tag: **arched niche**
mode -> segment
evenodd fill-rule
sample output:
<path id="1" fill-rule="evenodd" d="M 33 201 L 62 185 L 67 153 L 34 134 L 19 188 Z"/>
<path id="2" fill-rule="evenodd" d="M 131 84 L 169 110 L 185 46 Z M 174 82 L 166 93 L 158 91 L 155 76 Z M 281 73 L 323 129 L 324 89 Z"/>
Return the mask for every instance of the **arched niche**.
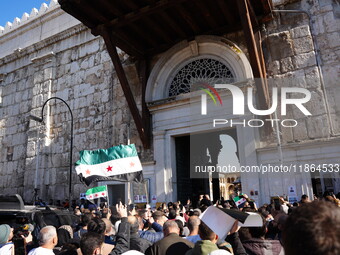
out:
<path id="1" fill-rule="evenodd" d="M 190 42 L 184 41 L 177 44 L 166 52 L 162 54 L 154 66 L 148 80 L 146 92 L 146 101 L 149 102 L 164 99 L 168 97 L 169 88 L 172 81 L 175 76 L 181 68 L 191 61 L 202 58 L 208 58 L 216 60 L 226 65 L 232 71 L 234 79 L 237 82 L 253 78 L 252 70 L 249 62 L 246 56 L 238 46 L 232 42 L 222 37 L 212 36 L 199 36 L 195 38 L 195 40 Z"/>

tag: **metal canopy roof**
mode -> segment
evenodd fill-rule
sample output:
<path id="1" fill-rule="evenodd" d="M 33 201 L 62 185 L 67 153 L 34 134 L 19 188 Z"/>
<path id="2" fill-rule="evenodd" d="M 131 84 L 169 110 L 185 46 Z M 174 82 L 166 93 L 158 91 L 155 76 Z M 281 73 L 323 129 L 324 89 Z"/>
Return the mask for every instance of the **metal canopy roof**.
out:
<path id="1" fill-rule="evenodd" d="M 62 9 L 79 20 L 89 28 L 94 35 L 103 35 L 105 30 L 109 32 L 115 43 L 118 47 L 128 54 L 140 58 L 149 57 L 162 52 L 168 49 L 175 44 L 185 39 L 191 40 L 197 35 L 220 35 L 231 32 L 237 31 L 242 29 L 240 17 L 237 4 L 237 0 L 59 0 Z M 271 0 L 247 0 L 249 7 L 249 11 L 252 15 L 253 26 L 258 24 L 271 13 Z"/>

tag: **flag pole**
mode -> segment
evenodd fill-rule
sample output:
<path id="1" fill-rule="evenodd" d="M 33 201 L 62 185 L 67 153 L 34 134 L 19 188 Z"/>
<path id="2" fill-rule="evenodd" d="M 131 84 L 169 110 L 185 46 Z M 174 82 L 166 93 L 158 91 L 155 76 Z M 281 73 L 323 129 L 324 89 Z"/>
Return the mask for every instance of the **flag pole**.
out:
<path id="1" fill-rule="evenodd" d="M 128 187 L 128 195 L 127 193 L 128 200 L 126 202 L 127 205 L 129 205 L 131 200 L 131 181 L 130 181 L 127 183 Z"/>
<path id="2" fill-rule="evenodd" d="M 144 186 L 146 197 L 147 204 L 149 204 L 149 196 L 147 188 L 147 179 L 144 179 L 143 183 L 144 181 Z"/>
<path id="3" fill-rule="evenodd" d="M 108 209 L 110 205 L 109 201 L 109 198 L 108 185 L 106 185 L 107 197 L 107 201 Z"/>

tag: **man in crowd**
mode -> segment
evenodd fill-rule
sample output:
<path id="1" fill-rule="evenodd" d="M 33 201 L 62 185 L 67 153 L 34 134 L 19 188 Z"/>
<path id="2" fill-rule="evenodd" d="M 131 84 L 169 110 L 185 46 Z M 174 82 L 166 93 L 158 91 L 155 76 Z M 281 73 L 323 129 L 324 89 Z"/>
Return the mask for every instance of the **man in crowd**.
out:
<path id="1" fill-rule="evenodd" d="M 93 217 L 91 213 L 84 213 L 81 217 L 81 226 L 79 230 L 74 233 L 74 239 L 79 240 L 83 234 L 87 232 L 87 227 L 88 223 L 92 220 Z"/>
<path id="2" fill-rule="evenodd" d="M 267 231 L 266 221 L 265 221 L 264 217 L 261 216 L 261 217 L 263 221 L 262 227 L 250 227 L 246 228 L 249 232 L 250 238 L 247 240 L 242 241 L 242 243 L 248 255 L 249 254 L 265 254 L 280 255 L 284 255 L 284 251 L 282 246 L 279 241 L 280 240 L 267 240 L 265 239 L 265 235 Z"/>
<path id="3" fill-rule="evenodd" d="M 310 201 L 308 195 L 304 194 L 301 196 L 301 200 L 300 203 L 302 204 L 311 202 Z"/>
<path id="4" fill-rule="evenodd" d="M 103 237 L 100 234 L 92 232 L 88 232 L 83 235 L 80 242 L 80 246 L 82 255 L 97 255 L 102 254 L 103 241 Z"/>
<path id="5" fill-rule="evenodd" d="M 161 240 L 155 243 L 150 247 L 146 250 L 145 254 L 148 255 L 162 255 L 173 254 L 180 255 L 184 254 L 193 247 L 193 243 L 179 236 L 180 230 L 177 223 L 176 222 L 172 220 L 168 220 L 168 221 L 164 223 L 163 228 L 164 238 Z"/>
<path id="6" fill-rule="evenodd" d="M 190 232 L 189 236 L 186 237 L 186 239 L 195 244 L 197 241 L 201 240 L 201 239 L 198 233 L 200 222 L 200 220 L 198 216 L 191 216 L 188 221 L 187 224 L 187 226 Z"/>
<path id="7" fill-rule="evenodd" d="M 218 237 L 204 222 L 200 222 L 199 227 L 199 235 L 202 240 L 197 241 L 193 249 L 187 251 L 185 255 L 209 255 L 207 254 L 213 255 L 214 253 L 212 252 L 217 251 L 218 251 L 220 255 L 231 255 L 228 251 L 224 250 L 219 250 L 218 246 L 216 245 L 218 238 Z"/>
<path id="8" fill-rule="evenodd" d="M 133 216 L 128 216 L 128 222 L 129 222 L 131 226 L 130 231 L 130 249 L 133 250 L 139 251 L 143 253 L 144 253 L 146 249 L 152 245 L 153 244 L 149 241 L 140 237 L 138 233 L 139 225 L 137 217 Z"/>
<path id="9" fill-rule="evenodd" d="M 314 202 L 304 204 L 296 208 L 287 219 L 284 226 L 282 236 L 283 244 L 286 255 L 340 255 L 340 208 L 331 203 L 324 201 L 312 201 Z"/>
<path id="10" fill-rule="evenodd" d="M 53 248 L 57 245 L 58 241 L 57 232 L 54 226 L 46 226 L 40 230 L 38 237 L 40 247 L 31 250 L 28 255 L 54 255 Z"/>
<path id="11" fill-rule="evenodd" d="M 148 231 L 143 231 L 144 224 L 141 218 L 139 217 L 138 216 L 139 228 L 139 233 L 140 237 L 149 241 L 152 243 L 154 243 L 160 240 L 164 237 L 163 230 L 163 225 L 165 221 L 166 223 L 166 218 L 162 212 L 158 211 L 157 211 L 153 213 L 151 219 L 150 217 L 150 222 L 153 229 Z"/>

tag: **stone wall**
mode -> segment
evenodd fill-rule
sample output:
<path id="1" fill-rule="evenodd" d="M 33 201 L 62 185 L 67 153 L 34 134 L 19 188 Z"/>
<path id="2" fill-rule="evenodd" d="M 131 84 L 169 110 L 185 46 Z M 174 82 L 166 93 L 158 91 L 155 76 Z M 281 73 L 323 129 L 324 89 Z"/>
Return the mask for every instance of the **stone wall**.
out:
<path id="1" fill-rule="evenodd" d="M 40 117 L 43 103 L 51 97 L 59 97 L 68 103 L 73 114 L 74 124 L 73 164 L 79 159 L 79 150 L 104 148 L 127 143 L 128 139 L 137 146 L 137 150 L 142 153 L 142 161 L 149 161 L 151 155 L 143 151 L 141 143 L 113 66 L 102 39 L 91 35 L 90 31 L 72 17 L 61 11 L 59 5 L 44 11 L 41 18 L 47 20 L 32 28 L 36 20 L 32 18 L 29 22 L 3 30 L 0 36 L 0 46 L 2 54 L 0 60 L 1 87 L 0 136 L 1 149 L 0 164 L 0 194 L 20 193 L 27 202 L 32 200 L 34 187 L 40 188 L 38 195 L 45 200 L 52 199 L 65 199 L 68 195 L 71 118 L 68 108 L 59 100 L 50 100 L 44 109 L 44 125 L 29 118 L 33 115 Z M 141 103 L 141 88 L 134 63 L 122 51 L 118 52 L 124 64 L 138 107 Z M 73 168 L 73 193 L 77 198 L 80 192 L 84 192 L 87 188 L 80 183 Z M 61 18 L 65 26 L 60 29 L 59 22 Z M 26 34 L 31 34 L 28 40 L 23 42 Z M 40 34 L 40 30 L 46 30 L 46 33 Z M 21 44 L 12 44 L 18 40 Z"/>
<path id="2" fill-rule="evenodd" d="M 281 128 L 283 144 L 318 139 L 327 139 L 340 134 L 339 107 L 339 97 L 340 89 L 337 83 L 339 79 L 339 57 L 340 43 L 339 36 L 340 22 L 338 10 L 339 8 L 339 1 L 325 0 L 313 0 L 311 1 L 303 0 L 301 1 L 273 1 L 276 9 L 287 10 L 301 10 L 310 13 L 311 21 L 305 13 L 275 13 L 273 21 L 269 23 L 263 33 L 265 37 L 264 41 L 265 53 L 268 75 L 276 80 L 272 86 L 290 86 L 306 88 L 310 91 L 312 96 L 310 101 L 306 103 L 306 107 L 312 114 L 312 116 L 305 117 L 301 111 L 296 108 L 289 107 L 289 112 L 285 118 L 292 118 L 298 120 L 298 126 L 293 128 Z"/>

